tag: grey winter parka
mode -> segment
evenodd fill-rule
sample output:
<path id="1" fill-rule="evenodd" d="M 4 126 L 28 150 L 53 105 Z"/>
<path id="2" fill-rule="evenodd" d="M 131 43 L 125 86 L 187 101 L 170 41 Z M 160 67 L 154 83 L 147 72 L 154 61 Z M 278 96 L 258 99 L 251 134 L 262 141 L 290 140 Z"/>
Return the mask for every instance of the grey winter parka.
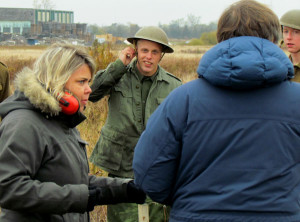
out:
<path id="1" fill-rule="evenodd" d="M 108 184 L 114 185 L 117 181 L 110 178 L 97 177 L 88 175 L 89 170 L 85 146 L 86 142 L 82 140 L 75 126 L 85 119 L 79 116 L 68 116 L 59 114 L 59 104 L 41 85 L 29 71 L 25 70 L 18 77 L 16 81 L 16 90 L 13 95 L 0 104 L 0 115 L 2 119 L 0 126 L 0 203 L 1 211 L 0 222 L 24 222 L 47 221 L 56 222 L 60 221 L 69 222 L 85 222 L 89 220 L 87 209 L 89 191 L 87 186 L 104 186 Z"/>

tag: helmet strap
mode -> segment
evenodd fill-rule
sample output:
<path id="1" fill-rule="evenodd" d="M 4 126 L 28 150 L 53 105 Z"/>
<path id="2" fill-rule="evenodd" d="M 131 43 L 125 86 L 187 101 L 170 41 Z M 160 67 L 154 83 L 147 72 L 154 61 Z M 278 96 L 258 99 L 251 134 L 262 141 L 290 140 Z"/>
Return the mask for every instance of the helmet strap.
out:
<path id="1" fill-rule="evenodd" d="M 138 56 L 137 44 L 137 40 L 134 40 L 133 42 L 135 53 L 136 58 L 137 62 L 138 63 L 139 63 Z"/>
<path id="2" fill-rule="evenodd" d="M 159 62 L 161 61 L 165 54 L 165 52 L 162 52 L 162 55 Z"/>

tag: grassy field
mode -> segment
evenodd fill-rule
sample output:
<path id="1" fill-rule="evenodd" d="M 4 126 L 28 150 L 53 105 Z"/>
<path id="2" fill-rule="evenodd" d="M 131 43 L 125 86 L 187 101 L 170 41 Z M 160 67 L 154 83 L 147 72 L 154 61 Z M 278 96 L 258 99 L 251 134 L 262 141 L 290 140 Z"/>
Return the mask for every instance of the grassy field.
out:
<path id="1" fill-rule="evenodd" d="M 199 62 L 202 56 L 210 47 L 198 46 L 174 46 L 175 53 L 171 54 L 165 54 L 165 55 L 160 64 L 164 69 L 180 78 L 185 83 L 194 79 L 197 78 L 196 71 Z M 87 109 L 84 112 L 88 119 L 78 126 L 79 131 L 80 131 L 82 138 L 89 142 L 89 146 L 87 148 L 88 156 L 90 156 L 94 146 L 98 139 L 100 134 L 100 131 L 105 122 L 108 113 L 107 98 L 106 97 L 96 103 L 88 103 Z M 44 51 L 46 47 L 40 46 L 17 47 L 16 46 L 4 47 L 0 47 L 0 61 L 4 62 L 9 68 L 12 83 L 15 76 L 24 66 L 31 66 L 39 55 Z M 96 61 L 99 69 L 105 68 L 109 63 L 115 60 L 121 48 L 119 47 L 110 46 L 104 47 L 100 46 L 96 48 L 90 48 L 90 52 Z M 91 214 L 91 221 L 93 222 L 106 221 L 106 206 L 98 206 Z M 90 169 L 92 174 L 99 176 L 106 176 L 105 172 L 90 163 Z M 14 89 L 13 84 L 10 89 Z"/>

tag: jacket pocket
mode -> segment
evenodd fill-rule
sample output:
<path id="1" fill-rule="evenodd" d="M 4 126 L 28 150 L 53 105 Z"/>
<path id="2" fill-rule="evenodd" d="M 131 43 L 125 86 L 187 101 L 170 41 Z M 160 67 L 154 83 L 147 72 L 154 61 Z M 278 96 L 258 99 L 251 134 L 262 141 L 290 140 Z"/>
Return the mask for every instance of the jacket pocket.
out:
<path id="1" fill-rule="evenodd" d="M 122 159 L 124 142 L 124 136 L 121 134 L 113 130 L 104 127 L 101 132 L 101 135 L 99 140 L 97 143 L 96 148 L 99 151 L 97 156 L 93 157 L 93 158 L 97 164 L 97 158 L 99 162 L 99 165 L 112 170 L 118 171 L 120 168 Z"/>
<path id="2" fill-rule="evenodd" d="M 128 171 L 132 169 L 132 160 L 134 148 L 138 140 L 138 137 L 130 136 L 124 133 L 119 132 L 112 128 L 105 125 L 102 129 L 100 138 L 96 145 L 95 149 L 91 157 L 91 161 L 100 166 L 104 168 L 116 171 Z"/>
<path id="3" fill-rule="evenodd" d="M 110 105 L 111 109 L 113 109 L 117 110 L 122 113 L 127 113 L 132 109 L 133 101 L 133 95 L 131 89 L 131 88 L 125 86 L 117 85 L 116 87 L 115 85 L 114 92 L 111 94 L 110 99 Z"/>
<path id="4" fill-rule="evenodd" d="M 117 84 L 114 88 L 115 92 L 120 93 L 122 93 L 120 94 L 124 97 L 132 97 L 132 93 L 131 88 L 128 84 L 128 87 L 126 84 L 122 85 L 121 84 Z"/>

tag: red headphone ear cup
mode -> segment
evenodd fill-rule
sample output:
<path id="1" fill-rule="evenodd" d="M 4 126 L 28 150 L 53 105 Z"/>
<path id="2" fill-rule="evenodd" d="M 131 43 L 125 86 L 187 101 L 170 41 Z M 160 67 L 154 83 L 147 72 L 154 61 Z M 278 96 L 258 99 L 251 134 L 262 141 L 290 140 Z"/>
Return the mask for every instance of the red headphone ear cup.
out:
<path id="1" fill-rule="evenodd" d="M 59 103 L 63 113 L 70 115 L 74 114 L 79 110 L 80 106 L 79 101 L 73 96 L 69 93 L 67 92 L 66 91 L 64 95 L 59 101 Z"/>

